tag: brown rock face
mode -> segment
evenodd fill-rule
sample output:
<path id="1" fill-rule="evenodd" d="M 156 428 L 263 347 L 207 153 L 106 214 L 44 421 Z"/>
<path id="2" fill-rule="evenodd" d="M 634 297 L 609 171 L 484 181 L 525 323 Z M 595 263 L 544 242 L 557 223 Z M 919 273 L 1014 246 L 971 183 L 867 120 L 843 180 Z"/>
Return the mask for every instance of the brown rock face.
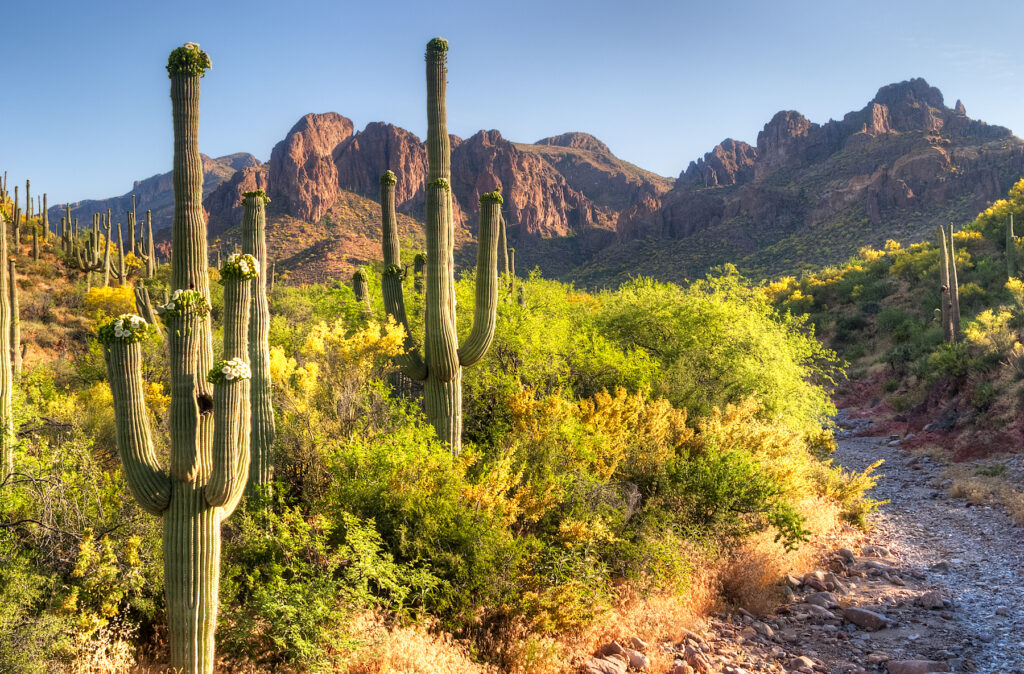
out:
<path id="1" fill-rule="evenodd" d="M 754 177 L 755 160 L 759 157 L 757 149 L 744 142 L 727 138 L 701 159 L 691 163 L 679 179 L 680 183 L 700 187 L 712 187 L 722 185 L 730 185 L 750 182 Z"/>
<path id="2" fill-rule="evenodd" d="M 572 148 L 611 154 L 610 149 L 601 141 L 590 134 L 578 132 L 569 132 L 559 135 L 545 138 L 537 141 L 535 145 L 549 145 Z"/>
<path id="3" fill-rule="evenodd" d="M 267 189 L 267 170 L 265 166 L 259 167 L 247 167 L 237 172 L 228 180 L 222 183 L 202 201 L 208 216 L 208 230 L 210 236 L 215 236 L 232 227 L 240 224 L 243 216 L 242 197 L 244 192 Z"/>
<path id="4" fill-rule="evenodd" d="M 273 148 L 269 162 L 270 174 L 268 195 L 287 213 L 307 221 L 315 222 L 334 204 L 338 195 L 338 173 L 333 158 L 335 149 L 352 136 L 354 128 L 352 121 L 336 113 L 307 114 L 290 130 L 285 139 Z"/>
<path id="5" fill-rule="evenodd" d="M 396 175 L 395 198 L 397 207 L 422 204 L 427 173 L 427 161 L 425 145 L 417 136 L 406 130 L 390 124 L 376 122 L 367 125 L 364 130 L 355 134 L 350 140 L 339 147 L 335 159 L 339 187 L 375 199 L 379 193 L 379 178 L 386 170 L 392 170 Z"/>
<path id="6" fill-rule="evenodd" d="M 477 198 L 479 194 L 501 188 L 505 199 L 503 209 L 505 220 L 516 237 L 531 236 L 546 237 L 565 236 L 572 232 L 581 232 L 585 224 L 593 219 L 592 204 L 583 194 L 571 188 L 563 176 L 547 162 L 535 155 L 520 151 L 516 146 L 501 137 L 499 131 L 481 131 L 454 148 L 452 159 L 452 182 L 453 192 L 471 217 L 478 212 Z"/>
<path id="7" fill-rule="evenodd" d="M 818 128 L 797 111 L 779 111 L 757 136 L 757 160 L 754 171 L 756 180 L 762 180 L 779 168 L 803 164 L 805 160 L 803 149 L 806 143 L 800 141 L 807 139 L 812 129 Z"/>

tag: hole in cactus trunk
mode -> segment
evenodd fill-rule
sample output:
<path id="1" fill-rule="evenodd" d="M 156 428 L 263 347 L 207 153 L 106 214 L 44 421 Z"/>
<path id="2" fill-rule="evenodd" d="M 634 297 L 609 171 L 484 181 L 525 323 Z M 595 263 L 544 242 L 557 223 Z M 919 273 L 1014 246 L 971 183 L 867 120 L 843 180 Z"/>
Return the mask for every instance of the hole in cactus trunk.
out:
<path id="1" fill-rule="evenodd" d="M 213 399 L 211 395 L 203 393 L 198 395 L 197 400 L 200 415 L 207 415 L 213 412 L 214 405 L 213 404 Z"/>

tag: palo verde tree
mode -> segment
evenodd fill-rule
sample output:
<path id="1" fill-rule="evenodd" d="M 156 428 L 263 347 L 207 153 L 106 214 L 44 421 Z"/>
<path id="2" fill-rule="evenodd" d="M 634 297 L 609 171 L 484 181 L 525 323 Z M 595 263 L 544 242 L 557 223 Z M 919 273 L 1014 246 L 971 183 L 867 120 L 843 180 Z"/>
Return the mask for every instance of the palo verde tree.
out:
<path id="1" fill-rule="evenodd" d="M 446 120 L 447 40 L 435 37 L 426 47 L 427 111 L 428 121 L 427 144 L 429 170 L 426 189 L 426 233 L 427 241 L 424 308 L 425 318 L 425 344 L 421 355 L 409 330 L 404 304 L 399 242 L 395 212 L 395 174 L 388 170 L 381 178 L 381 194 L 384 270 L 382 288 L 386 311 L 406 329 L 406 353 L 395 360 L 410 379 L 424 382 L 424 400 L 427 417 L 441 439 L 449 444 L 456 456 L 460 450 L 462 426 L 462 368 L 474 364 L 484 356 L 494 336 L 497 301 L 497 253 L 502 197 L 499 191 L 481 194 L 474 319 L 470 335 L 460 347 L 456 330 L 453 250 L 454 226 L 451 187 L 451 149 Z"/>
<path id="2" fill-rule="evenodd" d="M 241 256 L 227 263 L 221 271 L 224 294 L 224 360 L 213 363 L 207 260 L 207 232 L 201 203 L 203 175 L 198 143 L 200 80 L 210 66 L 210 59 L 193 42 L 171 52 L 166 69 L 170 77 L 174 130 L 173 178 L 175 205 L 172 239 L 172 286 L 176 289 L 162 310 L 167 335 L 171 377 L 169 472 L 157 464 L 143 392 L 141 339 L 153 329 L 140 316 L 124 315 L 100 329 L 114 402 L 119 450 L 128 484 L 143 510 L 162 517 L 165 591 L 169 629 L 171 671 L 193 674 L 212 674 L 220 572 L 221 522 L 232 513 L 243 495 L 249 469 L 249 402 L 248 330 L 252 280 L 258 272 L 252 256 Z"/>

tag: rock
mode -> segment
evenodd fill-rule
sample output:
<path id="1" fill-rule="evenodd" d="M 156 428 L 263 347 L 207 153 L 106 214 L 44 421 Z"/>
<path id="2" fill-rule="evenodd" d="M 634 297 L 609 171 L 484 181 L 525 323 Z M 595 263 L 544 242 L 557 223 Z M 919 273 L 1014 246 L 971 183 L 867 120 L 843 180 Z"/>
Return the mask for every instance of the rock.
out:
<path id="1" fill-rule="evenodd" d="M 865 662 L 872 665 L 877 665 L 881 664 L 890 660 L 890 656 L 888 654 L 880 652 L 874 652 L 865 657 Z"/>
<path id="2" fill-rule="evenodd" d="M 642 652 L 646 652 L 650 646 L 648 644 L 639 638 L 634 636 L 635 637 L 631 637 L 627 640 L 631 647 L 636 650 Z"/>
<path id="3" fill-rule="evenodd" d="M 944 608 L 944 602 L 941 593 L 935 590 L 932 590 L 924 593 L 918 597 L 918 603 L 923 607 L 929 609 L 940 609 Z"/>
<path id="4" fill-rule="evenodd" d="M 802 669 L 813 670 L 816 664 L 814 660 L 806 656 L 799 656 L 790 660 L 787 664 L 787 668 L 791 671 L 798 671 Z"/>
<path id="5" fill-rule="evenodd" d="M 794 590 L 799 589 L 802 585 L 802 581 L 798 578 L 788 573 L 785 578 L 787 586 Z"/>
<path id="6" fill-rule="evenodd" d="M 626 653 L 628 660 L 628 665 L 630 670 L 646 671 L 650 671 L 650 662 L 647 656 L 637 650 L 631 649 L 626 649 Z"/>
<path id="7" fill-rule="evenodd" d="M 697 672 L 701 674 L 710 674 L 713 670 L 711 662 L 703 652 L 687 645 L 684 650 L 683 656 L 686 663 L 690 666 Z"/>
<path id="8" fill-rule="evenodd" d="M 865 629 L 869 631 L 876 631 L 885 628 L 891 623 L 887 618 L 873 611 L 856 607 L 848 607 L 843 612 L 843 616 L 847 621 Z"/>
<path id="9" fill-rule="evenodd" d="M 593 657 L 584 662 L 581 669 L 582 674 L 624 674 L 627 670 L 627 662 L 620 656 L 613 656 L 610 658 L 599 658 Z"/>
<path id="10" fill-rule="evenodd" d="M 950 567 L 947 561 L 944 560 L 930 566 L 928 569 L 935 572 L 944 573 L 948 572 Z"/>
<path id="11" fill-rule="evenodd" d="M 933 672 L 950 672 L 949 666 L 943 662 L 927 660 L 902 660 L 898 661 L 890 660 L 886 665 L 888 674 L 927 674 Z"/>
<path id="12" fill-rule="evenodd" d="M 247 166 L 236 172 L 203 199 L 203 206 L 208 214 L 208 235 L 214 237 L 241 223 L 243 211 L 242 203 L 243 193 L 267 188 L 268 172 L 265 166 Z"/>
<path id="13" fill-rule="evenodd" d="M 890 557 L 890 553 L 888 549 L 882 546 L 872 545 L 867 545 L 862 548 L 862 555 L 867 557 L 884 558 Z"/>
<path id="14" fill-rule="evenodd" d="M 803 579 L 802 584 L 813 588 L 820 591 L 828 591 L 833 588 L 828 587 L 825 581 L 825 572 L 819 570 L 806 574 Z"/>
<path id="15" fill-rule="evenodd" d="M 812 604 L 828 609 L 839 608 L 840 605 L 837 596 L 831 592 L 817 592 L 806 596 L 805 599 L 806 602 Z"/>
<path id="16" fill-rule="evenodd" d="M 609 642 L 611 643 L 606 644 L 599 649 L 597 653 L 598 656 L 619 655 L 627 658 L 627 651 L 623 646 L 616 641 Z"/>
<path id="17" fill-rule="evenodd" d="M 804 604 L 800 606 L 811 616 L 822 620 L 835 620 L 838 618 L 832 612 L 820 606 L 812 604 Z"/>
<path id="18" fill-rule="evenodd" d="M 729 138 L 723 141 L 700 159 L 690 163 L 686 170 L 680 175 L 678 184 L 685 184 L 700 188 L 750 183 L 754 177 L 754 168 L 757 157 L 757 150 L 749 144 Z"/>
<path id="19" fill-rule="evenodd" d="M 610 150 L 602 141 L 589 134 L 578 132 L 569 132 L 560 135 L 549 137 L 536 141 L 535 145 L 548 145 L 580 149 L 596 152 L 612 154 Z"/>
<path id="20" fill-rule="evenodd" d="M 669 674 L 694 674 L 695 670 L 687 663 L 681 663 L 676 665 L 671 669 Z"/>
<path id="21" fill-rule="evenodd" d="M 856 556 L 853 551 L 847 548 L 841 548 L 838 552 L 841 558 L 848 564 L 852 564 L 856 563 Z"/>
<path id="22" fill-rule="evenodd" d="M 307 114 L 296 123 L 283 140 L 273 147 L 269 163 L 270 172 L 268 194 L 272 201 L 290 215 L 309 222 L 316 222 L 336 201 L 339 189 L 337 169 L 333 160 L 334 150 L 352 135 L 354 128 L 352 121 L 334 112 L 321 114 Z"/>

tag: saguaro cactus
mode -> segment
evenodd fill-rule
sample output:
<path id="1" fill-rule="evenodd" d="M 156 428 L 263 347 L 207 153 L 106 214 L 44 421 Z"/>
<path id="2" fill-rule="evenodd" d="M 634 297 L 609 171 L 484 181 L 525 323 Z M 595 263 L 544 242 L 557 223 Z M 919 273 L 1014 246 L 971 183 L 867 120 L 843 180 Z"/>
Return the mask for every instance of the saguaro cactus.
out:
<path id="1" fill-rule="evenodd" d="M 226 264 L 220 275 L 225 288 L 224 360 L 214 365 L 209 317 L 206 230 L 202 209 L 202 169 L 197 141 L 200 79 L 211 63 L 197 45 L 189 44 L 172 52 L 168 60 L 174 125 L 174 172 L 175 210 L 173 231 L 172 284 L 177 289 L 162 309 L 168 336 L 171 372 L 170 439 L 170 469 L 167 473 L 156 463 L 142 391 L 140 334 L 150 330 L 140 317 L 124 317 L 103 327 L 100 336 L 106 347 L 108 373 L 114 398 L 119 448 L 129 485 L 143 509 L 162 516 L 165 589 L 169 624 L 170 670 L 189 674 L 212 673 L 214 664 L 214 632 L 217 612 L 221 523 L 234 509 L 242 496 L 249 467 L 249 373 L 247 349 L 251 278 L 257 273 L 255 260 L 248 256 Z"/>
<path id="2" fill-rule="evenodd" d="M 426 219 L 427 251 L 425 303 L 425 345 L 421 356 L 408 329 L 402 289 L 402 271 L 394 201 L 395 175 L 388 170 L 381 179 L 383 254 L 386 267 L 382 281 L 386 311 L 406 328 L 406 354 L 396 359 L 403 372 L 412 379 L 424 382 L 425 413 L 440 438 L 449 444 L 456 456 L 460 450 L 462 425 L 461 392 L 462 368 L 474 364 L 484 356 L 493 338 L 497 303 L 497 248 L 502 198 L 498 191 L 481 195 L 474 320 L 470 335 L 462 346 L 457 344 L 453 254 L 454 221 L 450 185 L 451 146 L 447 130 L 445 101 L 447 78 L 446 58 L 448 42 L 436 37 L 427 44 L 426 61 L 428 131 L 427 142 L 429 170 L 426 191 Z"/>
<path id="3" fill-rule="evenodd" d="M 352 285 L 356 300 L 362 304 L 365 312 L 370 312 L 370 302 L 367 277 L 364 269 L 357 269 L 352 278 Z"/>
<path id="4" fill-rule="evenodd" d="M 1010 213 L 1007 225 L 1006 236 L 1006 254 L 1008 278 L 1013 279 L 1017 274 L 1016 238 L 1014 232 L 1013 214 Z"/>
<path id="5" fill-rule="evenodd" d="M 951 313 L 951 318 L 954 341 L 960 341 L 960 319 L 959 290 L 954 241 L 954 228 L 953 223 L 949 223 L 948 227 L 949 265 L 949 277 Z"/>
<path id="6" fill-rule="evenodd" d="M 272 401 L 272 386 L 269 363 L 269 332 L 270 316 L 265 274 L 261 274 L 251 282 L 253 299 L 252 313 L 249 329 L 249 355 L 252 378 L 251 420 L 249 490 L 259 487 L 268 488 L 273 478 L 273 445 L 276 435 L 276 427 Z M 242 245 L 244 253 L 253 257 L 261 269 L 266 269 L 267 258 L 265 208 L 269 200 L 262 189 L 243 193 Z"/>
<path id="7" fill-rule="evenodd" d="M 11 312 L 9 303 L 7 274 L 0 272 L 0 481 L 13 472 L 13 452 L 14 442 L 12 396 L 13 377 L 11 364 L 10 335 Z M 8 254 L 6 230 L 6 219 L 0 211 L 0 259 L 6 259 Z"/>
<path id="8" fill-rule="evenodd" d="M 509 272 L 509 258 L 505 222 L 503 217 L 500 218 L 500 228 L 498 246 L 498 273 L 501 278 Z"/>
<path id="9" fill-rule="evenodd" d="M 423 253 L 417 253 L 414 258 L 413 264 L 414 276 L 414 290 L 418 293 L 423 293 L 423 288 L 426 266 L 426 255 Z"/>
<path id="10" fill-rule="evenodd" d="M 15 258 L 10 258 L 8 262 L 8 282 L 10 309 L 10 354 L 12 371 L 15 377 L 20 377 L 22 370 L 22 351 L 20 327 L 20 307 Z"/>

